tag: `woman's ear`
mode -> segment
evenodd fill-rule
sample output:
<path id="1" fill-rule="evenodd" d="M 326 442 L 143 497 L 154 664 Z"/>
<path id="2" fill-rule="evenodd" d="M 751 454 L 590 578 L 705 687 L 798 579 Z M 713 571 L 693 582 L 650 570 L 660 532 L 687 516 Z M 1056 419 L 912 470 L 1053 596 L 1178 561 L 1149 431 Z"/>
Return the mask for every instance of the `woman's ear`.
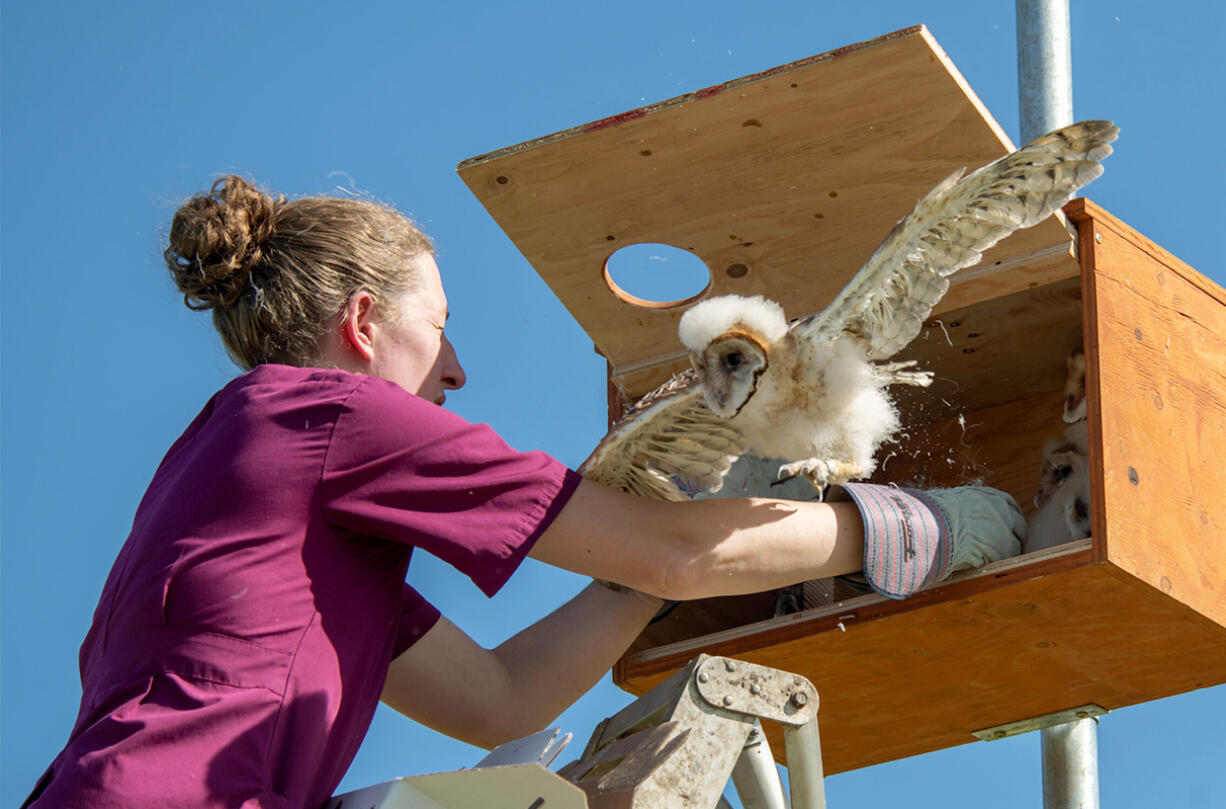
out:
<path id="1" fill-rule="evenodd" d="M 367 363 L 374 359 L 374 320 L 375 298 L 369 291 L 359 290 L 350 297 L 343 311 L 341 321 L 341 342 L 346 349 L 354 351 Z"/>

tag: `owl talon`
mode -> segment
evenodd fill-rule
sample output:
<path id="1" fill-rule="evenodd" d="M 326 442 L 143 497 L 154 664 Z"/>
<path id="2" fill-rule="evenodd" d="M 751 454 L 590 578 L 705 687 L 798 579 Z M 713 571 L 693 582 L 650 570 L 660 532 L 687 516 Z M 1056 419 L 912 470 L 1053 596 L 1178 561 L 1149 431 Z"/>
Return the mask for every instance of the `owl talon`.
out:
<path id="1" fill-rule="evenodd" d="M 832 464 L 818 459 L 807 459 L 800 461 L 779 466 L 777 483 L 799 476 L 804 477 L 813 487 L 817 492 L 819 500 L 822 499 L 827 484 L 834 475 L 834 469 Z"/>
<path id="2" fill-rule="evenodd" d="M 926 387 L 933 382 L 933 374 L 929 371 L 907 370 L 916 367 L 917 362 L 913 360 L 892 363 L 888 363 L 875 366 L 876 374 L 887 384 L 901 384 Z"/>

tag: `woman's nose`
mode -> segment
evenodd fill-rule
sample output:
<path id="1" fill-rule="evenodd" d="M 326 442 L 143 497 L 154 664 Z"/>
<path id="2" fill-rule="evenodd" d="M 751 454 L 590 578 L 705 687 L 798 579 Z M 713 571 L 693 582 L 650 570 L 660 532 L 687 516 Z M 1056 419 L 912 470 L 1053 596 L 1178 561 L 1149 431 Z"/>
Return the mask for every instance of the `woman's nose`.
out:
<path id="1" fill-rule="evenodd" d="M 442 380 L 444 387 L 451 390 L 460 389 L 466 382 L 466 375 L 459 361 L 453 345 L 444 337 L 445 362 Z"/>

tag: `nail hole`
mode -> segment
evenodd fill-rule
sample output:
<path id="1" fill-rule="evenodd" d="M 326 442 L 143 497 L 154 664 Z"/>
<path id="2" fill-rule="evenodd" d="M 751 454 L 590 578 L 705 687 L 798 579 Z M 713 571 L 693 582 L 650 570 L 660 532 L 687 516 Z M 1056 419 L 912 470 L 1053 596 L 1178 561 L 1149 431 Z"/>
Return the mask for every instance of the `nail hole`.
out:
<path id="1" fill-rule="evenodd" d="M 728 276 L 734 278 L 739 278 L 743 277 L 747 274 L 748 270 L 747 266 L 742 263 L 735 263 L 728 266 L 725 271 Z"/>
<path id="2" fill-rule="evenodd" d="M 1134 467 L 1128 467 L 1128 479 L 1131 484 L 1135 486 L 1139 484 L 1139 476 L 1137 472 Z"/>
<path id="3" fill-rule="evenodd" d="M 638 152 L 642 156 L 651 156 L 653 152 L 649 149 L 645 149 Z"/>
<path id="4" fill-rule="evenodd" d="M 509 178 L 504 175 L 500 175 L 496 177 L 496 182 L 499 184 L 504 185 L 509 182 Z"/>
<path id="5" fill-rule="evenodd" d="M 835 191 L 830 191 L 828 196 L 831 198 L 837 198 L 839 192 Z"/>

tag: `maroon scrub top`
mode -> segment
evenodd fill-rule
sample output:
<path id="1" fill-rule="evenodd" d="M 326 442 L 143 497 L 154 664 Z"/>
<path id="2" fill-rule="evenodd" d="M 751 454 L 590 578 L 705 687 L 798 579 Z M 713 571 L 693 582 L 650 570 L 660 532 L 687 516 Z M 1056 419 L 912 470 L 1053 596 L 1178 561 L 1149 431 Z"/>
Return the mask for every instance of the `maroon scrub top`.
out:
<path id="1" fill-rule="evenodd" d="M 419 547 L 466 573 L 487 596 L 500 589 L 577 487 L 579 476 L 545 454 L 511 449 L 487 425 L 475 425 L 384 380 L 335 370 L 263 365 L 239 377 L 214 396 L 163 459 L 136 513 L 132 530 L 107 579 L 80 657 L 83 694 L 78 719 L 66 746 L 35 788 L 34 807 L 315 807 L 330 797 L 356 753 L 376 707 L 390 661 L 433 626 L 440 613 L 404 583 L 411 552 Z"/>

